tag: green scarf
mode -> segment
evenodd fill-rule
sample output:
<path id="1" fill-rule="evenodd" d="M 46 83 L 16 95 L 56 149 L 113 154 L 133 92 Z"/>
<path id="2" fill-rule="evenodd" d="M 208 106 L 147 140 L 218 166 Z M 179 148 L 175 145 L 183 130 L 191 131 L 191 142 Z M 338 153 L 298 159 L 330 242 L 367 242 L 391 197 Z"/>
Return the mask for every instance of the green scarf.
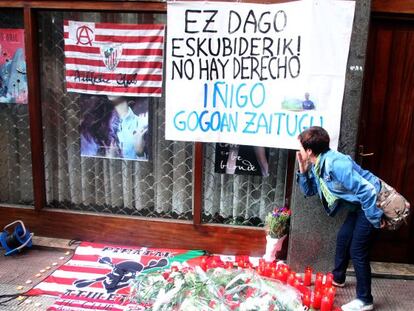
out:
<path id="1" fill-rule="evenodd" d="M 321 155 L 319 155 L 314 166 L 314 169 L 317 177 L 319 181 L 320 187 L 322 194 L 326 201 L 329 207 L 333 207 L 334 203 L 339 199 L 330 191 L 321 175 L 321 167 L 320 165 Z"/>

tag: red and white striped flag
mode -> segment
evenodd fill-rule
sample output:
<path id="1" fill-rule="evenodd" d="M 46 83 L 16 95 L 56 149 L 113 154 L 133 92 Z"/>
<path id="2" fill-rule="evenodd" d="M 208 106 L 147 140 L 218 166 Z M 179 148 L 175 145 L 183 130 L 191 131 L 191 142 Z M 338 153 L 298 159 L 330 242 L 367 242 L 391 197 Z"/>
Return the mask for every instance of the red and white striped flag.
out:
<path id="1" fill-rule="evenodd" d="M 96 23 L 65 20 L 64 27 L 66 81 L 67 91 L 79 93 L 121 96 L 153 96 L 160 97 L 162 93 L 164 30 L 165 26 L 161 24 L 136 24 Z"/>
<path id="2" fill-rule="evenodd" d="M 82 242 L 71 259 L 61 266 L 43 281 L 30 290 L 26 295 L 46 295 L 60 297 L 48 310 L 53 311 L 75 311 L 108 310 L 118 311 L 129 310 L 145 310 L 141 307 L 134 308 L 135 304 L 129 297 L 132 283 L 139 274 L 144 274 L 152 271 L 168 269 L 173 264 L 179 263 L 187 265 L 198 265 L 204 254 L 204 251 L 195 250 L 152 248 L 133 246 L 119 246 L 95 243 Z"/>

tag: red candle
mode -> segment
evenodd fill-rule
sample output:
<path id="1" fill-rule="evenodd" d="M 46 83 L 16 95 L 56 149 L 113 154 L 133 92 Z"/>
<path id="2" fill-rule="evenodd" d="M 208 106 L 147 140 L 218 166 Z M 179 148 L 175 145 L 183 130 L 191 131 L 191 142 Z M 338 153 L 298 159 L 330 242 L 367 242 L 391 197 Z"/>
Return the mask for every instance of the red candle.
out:
<path id="1" fill-rule="evenodd" d="M 280 270 L 277 270 L 276 275 L 276 279 L 277 279 L 283 282 L 284 278 L 284 272 Z"/>
<path id="2" fill-rule="evenodd" d="M 329 296 L 324 295 L 321 301 L 321 303 L 320 310 L 323 311 L 331 311 L 332 307 L 332 304 L 330 299 Z"/>
<path id="3" fill-rule="evenodd" d="M 303 305 L 308 307 L 309 309 L 311 305 L 311 298 L 310 293 L 309 295 L 308 293 L 304 295 L 302 299 L 302 301 Z"/>
<path id="4" fill-rule="evenodd" d="M 287 280 L 287 284 L 293 286 L 296 279 L 296 273 L 294 272 L 292 272 L 288 275 Z"/>
<path id="5" fill-rule="evenodd" d="M 321 288 L 322 286 L 323 274 L 320 272 L 319 271 L 316 275 L 315 282 L 315 290 L 317 290 Z"/>
<path id="6" fill-rule="evenodd" d="M 331 273 L 327 273 L 326 276 L 325 280 L 325 284 L 323 284 L 327 287 L 331 287 L 332 285 L 333 278 L 333 274 Z"/>
<path id="7" fill-rule="evenodd" d="M 298 279 L 294 279 L 293 286 L 294 287 L 299 290 L 300 288 L 301 283 L 300 282 Z"/>
<path id="8" fill-rule="evenodd" d="M 286 282 L 289 275 L 289 269 L 287 267 L 283 267 L 281 271 L 282 271 L 283 275 L 281 280 L 282 282 Z"/>
<path id="9" fill-rule="evenodd" d="M 306 292 L 307 294 L 308 288 L 301 283 L 299 281 L 299 285 L 296 286 L 298 287 L 296 287 L 303 296 Z"/>
<path id="10" fill-rule="evenodd" d="M 319 291 L 315 291 L 313 294 L 312 299 L 312 308 L 316 309 L 320 309 L 321 305 L 321 293 Z"/>
<path id="11" fill-rule="evenodd" d="M 336 288 L 334 287 L 330 287 L 325 289 L 325 294 L 331 298 L 333 302 L 336 292 Z"/>
<path id="12" fill-rule="evenodd" d="M 260 260 L 259 258 L 259 267 L 263 267 L 265 264 L 265 260 L 261 258 Z"/>
<path id="13" fill-rule="evenodd" d="M 312 268 L 308 266 L 308 267 L 305 268 L 304 278 L 304 282 L 303 282 L 305 286 L 309 286 L 311 285 L 312 275 Z"/>

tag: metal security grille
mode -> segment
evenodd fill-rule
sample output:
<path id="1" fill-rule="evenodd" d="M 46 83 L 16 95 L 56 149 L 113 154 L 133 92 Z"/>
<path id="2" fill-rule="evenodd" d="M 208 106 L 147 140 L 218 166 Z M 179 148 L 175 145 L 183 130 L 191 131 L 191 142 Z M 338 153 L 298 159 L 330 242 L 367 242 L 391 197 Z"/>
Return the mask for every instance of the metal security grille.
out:
<path id="1" fill-rule="evenodd" d="M 2 99 L 4 88 L 10 87 L 9 83 L 2 79 L 8 76 L 7 69 L 7 63 L 11 61 L 5 50 L 0 48 L 1 53 L 0 58 L 0 88 L 3 92 L 0 92 L 0 203 L 33 205 L 33 191 L 32 176 L 31 153 L 28 108 L 27 104 L 5 103 Z M 23 29 L 23 13 L 21 10 L 3 9 L 0 12 L 0 28 L 4 29 L 17 28 Z M 17 83 L 21 82 L 17 79 Z M 18 88 L 18 85 L 13 86 Z"/>
<path id="2" fill-rule="evenodd" d="M 38 14 L 41 66 L 41 94 L 44 134 L 46 189 L 47 203 L 49 207 L 82 211 L 179 219 L 192 219 L 192 191 L 193 143 L 166 141 L 164 133 L 165 113 L 164 97 L 150 99 L 149 108 L 149 130 L 150 134 L 149 161 L 131 161 L 118 159 L 80 157 L 80 133 L 81 111 L 80 94 L 66 92 L 64 80 L 64 56 L 63 23 L 64 19 L 93 22 L 142 23 L 165 23 L 165 14 L 137 13 L 97 13 L 59 12 L 43 11 Z"/>
<path id="3" fill-rule="evenodd" d="M 204 160 L 203 201 L 203 213 L 202 218 L 204 222 L 249 226 L 263 226 L 265 216 L 276 206 L 282 206 L 285 202 L 285 192 L 288 152 L 286 149 L 277 149 L 269 148 L 269 154 L 268 158 L 269 172 L 269 176 L 257 176 L 215 173 L 216 144 L 205 144 L 204 153 Z"/>

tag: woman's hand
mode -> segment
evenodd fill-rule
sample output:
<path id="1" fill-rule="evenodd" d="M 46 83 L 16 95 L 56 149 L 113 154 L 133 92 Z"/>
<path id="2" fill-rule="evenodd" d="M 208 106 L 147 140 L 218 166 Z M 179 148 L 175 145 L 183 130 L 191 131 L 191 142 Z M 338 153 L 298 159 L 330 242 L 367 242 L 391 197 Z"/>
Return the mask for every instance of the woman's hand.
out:
<path id="1" fill-rule="evenodd" d="M 299 168 L 300 173 L 304 173 L 307 172 L 308 168 L 308 159 L 305 159 L 300 151 L 297 151 L 296 153 L 296 157 L 298 162 Z"/>
<path id="2" fill-rule="evenodd" d="M 383 229 L 386 227 L 386 222 L 384 218 L 381 218 L 380 224 L 380 228 Z"/>
<path id="3" fill-rule="evenodd" d="M 142 156 L 144 153 L 145 146 L 146 142 L 144 138 L 144 136 L 147 132 L 148 131 L 148 127 L 146 126 L 137 131 L 134 131 L 133 136 L 134 134 L 134 145 L 135 151 L 138 156 Z"/>

